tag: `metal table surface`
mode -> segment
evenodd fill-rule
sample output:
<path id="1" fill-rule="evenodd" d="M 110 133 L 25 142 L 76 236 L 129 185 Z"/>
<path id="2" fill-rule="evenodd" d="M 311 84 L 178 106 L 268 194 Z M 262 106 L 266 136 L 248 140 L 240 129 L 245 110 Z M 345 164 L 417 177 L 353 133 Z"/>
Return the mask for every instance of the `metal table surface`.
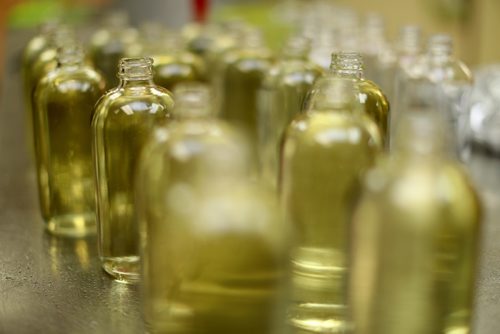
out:
<path id="1" fill-rule="evenodd" d="M 13 31 L 9 33 L 7 44 L 7 66 L 2 88 L 0 116 L 0 333 L 10 334 L 39 333 L 143 333 L 144 329 L 141 318 L 139 293 L 137 287 L 114 282 L 101 271 L 97 257 L 95 238 L 83 239 L 65 239 L 53 237 L 44 232 L 43 225 L 38 208 L 34 168 L 26 143 L 23 106 L 18 69 L 21 48 L 31 34 Z M 481 262 L 477 286 L 477 297 L 474 327 L 476 334 L 500 334 L 500 160 L 479 153 L 475 153 L 469 165 L 472 176 L 480 190 L 485 209 Z"/>

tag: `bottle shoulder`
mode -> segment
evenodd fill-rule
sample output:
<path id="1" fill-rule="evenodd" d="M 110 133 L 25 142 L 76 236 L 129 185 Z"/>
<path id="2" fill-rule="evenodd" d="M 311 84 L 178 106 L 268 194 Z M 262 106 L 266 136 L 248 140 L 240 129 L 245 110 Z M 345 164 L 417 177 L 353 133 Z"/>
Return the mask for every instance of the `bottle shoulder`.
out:
<path id="1" fill-rule="evenodd" d="M 110 90 L 103 95 L 96 105 L 96 113 L 102 116 L 110 113 L 115 114 L 133 115 L 138 113 L 161 114 L 170 114 L 174 105 L 174 101 L 171 93 L 167 90 L 158 86 L 143 86 L 139 87 L 132 87 L 128 88 L 118 87 Z"/>

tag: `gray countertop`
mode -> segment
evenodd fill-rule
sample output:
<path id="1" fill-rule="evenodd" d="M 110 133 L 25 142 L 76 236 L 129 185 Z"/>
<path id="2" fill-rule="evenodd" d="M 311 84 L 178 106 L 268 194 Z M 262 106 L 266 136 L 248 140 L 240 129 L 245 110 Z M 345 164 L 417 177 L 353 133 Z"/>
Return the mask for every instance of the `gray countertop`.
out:
<path id="1" fill-rule="evenodd" d="M 7 66 L 0 97 L 0 313 L 0 333 L 12 334 L 35 333 L 144 333 L 141 317 L 139 293 L 137 287 L 114 282 L 101 271 L 97 257 L 95 237 L 84 240 L 64 239 L 53 237 L 44 232 L 43 225 L 38 208 L 34 168 L 26 143 L 23 106 L 18 69 L 20 51 L 30 34 L 23 32 L 11 32 L 8 36 L 7 49 Z M 500 332 L 500 160 L 477 152 L 468 166 L 483 199 L 485 214 L 480 268 L 477 287 L 477 297 L 474 329 L 476 334 L 496 334 Z"/>

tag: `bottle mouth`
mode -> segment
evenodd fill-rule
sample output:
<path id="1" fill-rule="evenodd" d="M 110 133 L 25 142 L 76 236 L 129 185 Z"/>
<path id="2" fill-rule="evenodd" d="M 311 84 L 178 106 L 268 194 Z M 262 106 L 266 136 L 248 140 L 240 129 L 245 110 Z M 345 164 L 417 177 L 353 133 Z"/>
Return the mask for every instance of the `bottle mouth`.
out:
<path id="1" fill-rule="evenodd" d="M 151 79 L 153 75 L 153 71 L 152 68 L 154 61 L 151 57 L 141 57 L 139 58 L 124 58 L 120 59 L 118 77 L 120 78 L 132 80 L 144 80 Z"/>
<path id="2" fill-rule="evenodd" d="M 362 55 L 358 52 L 340 52 L 332 54 L 331 63 L 330 69 L 335 73 L 342 74 L 353 74 L 358 76 L 362 75 L 363 67 L 363 60 Z"/>
<path id="3" fill-rule="evenodd" d="M 78 44 L 71 44 L 71 43 L 63 47 L 59 47 L 57 53 L 57 57 L 59 64 L 67 65 L 76 64 L 83 62 L 85 55 L 84 50 L 82 46 Z"/>
<path id="4" fill-rule="evenodd" d="M 437 34 L 430 37 L 428 43 L 428 50 L 431 54 L 436 55 L 448 55 L 452 54 L 453 50 L 453 40 L 450 35 L 442 34 Z"/>

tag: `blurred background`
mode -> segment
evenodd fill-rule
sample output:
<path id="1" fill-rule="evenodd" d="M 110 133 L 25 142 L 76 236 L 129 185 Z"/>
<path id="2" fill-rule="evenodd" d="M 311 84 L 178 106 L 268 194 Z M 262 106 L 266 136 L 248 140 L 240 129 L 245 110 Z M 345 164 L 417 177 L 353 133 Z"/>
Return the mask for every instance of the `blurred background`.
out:
<path id="1" fill-rule="evenodd" d="M 412 23 L 420 25 L 425 32 L 447 32 L 453 36 L 457 46 L 459 57 L 472 66 L 500 61 L 500 46 L 497 35 L 500 30 L 500 0 L 378 0 L 374 1 L 358 0 L 331 0 L 341 5 L 348 5 L 361 13 L 376 12 L 383 14 L 385 18 L 389 35 L 394 35 L 403 24 Z M 173 27 L 178 27 L 192 19 L 192 4 L 197 0 L 25 0 L 1 0 L 0 16 L 1 36 L 0 47 L 0 55 L 4 60 L 6 31 L 10 29 L 32 29 L 48 18 L 62 14 L 77 21 L 83 21 L 101 14 L 107 10 L 120 8 L 129 12 L 133 23 L 137 24 L 149 20 L 161 21 Z M 277 21 L 269 14 L 278 2 L 294 1 L 291 0 L 207 0 L 211 6 L 210 15 L 217 17 L 234 13 L 243 17 L 248 16 L 254 20 L 261 20 L 271 27 Z M 314 0 L 298 0 L 305 2 Z M 237 5 L 238 9 L 230 9 Z"/>

